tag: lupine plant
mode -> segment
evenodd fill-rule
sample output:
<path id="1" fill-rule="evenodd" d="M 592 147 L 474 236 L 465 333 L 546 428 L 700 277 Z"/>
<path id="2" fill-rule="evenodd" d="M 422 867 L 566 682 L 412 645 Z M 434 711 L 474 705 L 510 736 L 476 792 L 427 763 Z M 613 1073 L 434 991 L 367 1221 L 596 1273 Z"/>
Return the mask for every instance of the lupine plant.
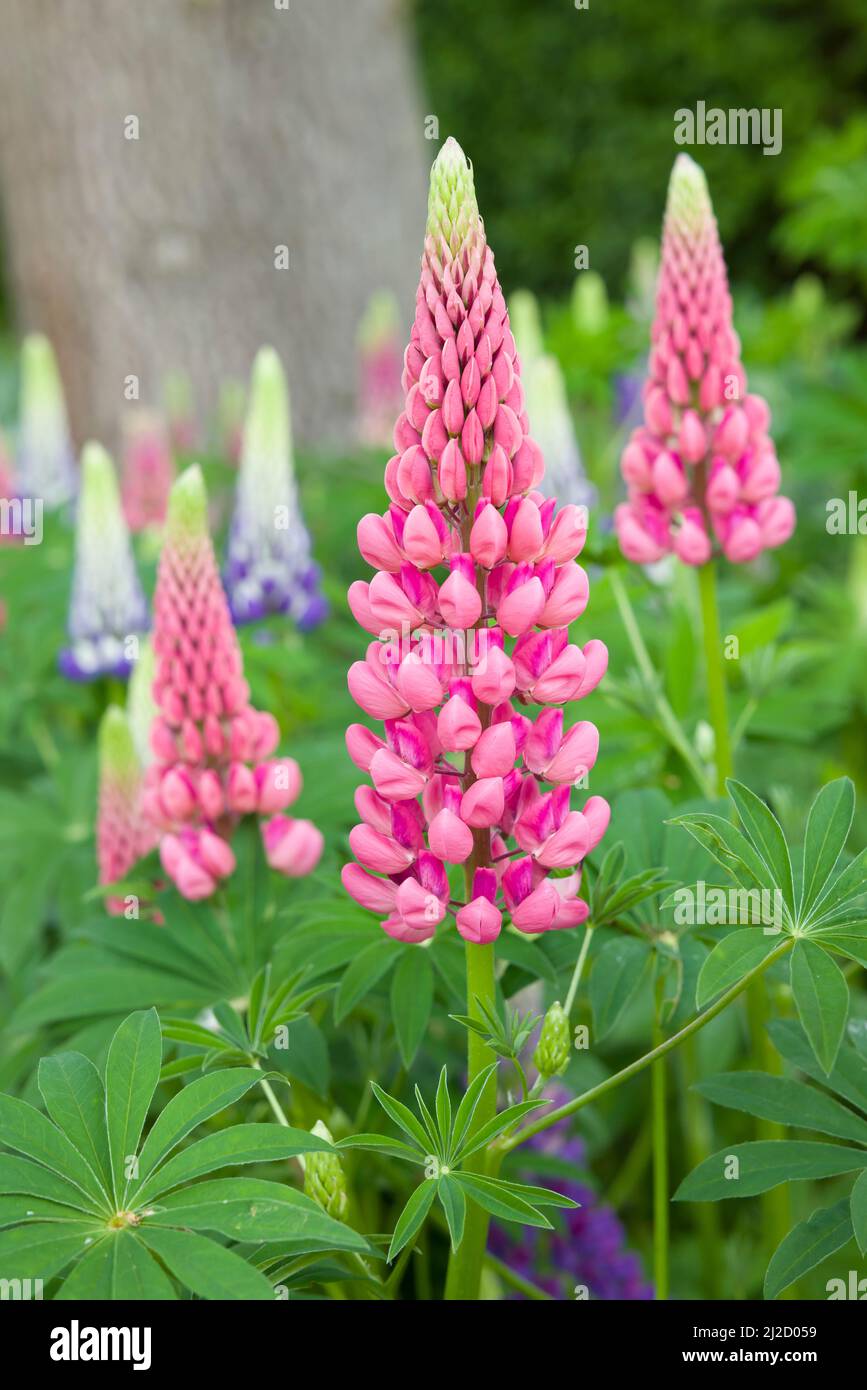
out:
<path id="1" fill-rule="evenodd" d="M 23 496 L 41 500 L 47 508 L 55 508 L 69 501 L 76 493 L 78 484 L 77 469 L 70 432 L 62 383 L 56 358 L 50 341 L 43 334 L 31 334 L 24 340 L 21 353 L 19 426 L 15 454 L 15 482 L 17 491 Z"/>
<path id="2" fill-rule="evenodd" d="M 193 465 L 172 488 L 154 603 L 154 699 L 157 711 L 151 729 L 152 757 L 143 792 L 143 815 L 158 831 L 161 864 L 186 898 L 208 898 L 233 871 L 236 862 L 229 842 L 240 817 L 253 813 L 265 817 L 260 828 L 270 865 L 289 875 L 307 874 L 317 861 L 322 847 L 321 833 L 310 823 L 283 815 L 299 794 L 302 777 L 294 760 L 272 758 L 281 735 L 274 717 L 251 707 L 240 650 L 217 569 L 207 521 L 207 498 L 200 469 Z"/>
<path id="3" fill-rule="evenodd" d="M 805 663 L 828 662 L 827 646 L 801 639 L 773 648 L 800 599 L 786 550 L 776 541 L 794 515 L 777 493 L 778 470 L 759 398 L 747 394 L 707 189 L 695 165 L 677 161 L 669 201 L 644 425 L 625 448 L 626 507 L 615 525 L 631 568 L 615 562 L 607 524 L 551 486 L 553 401 L 533 396 L 531 362 L 579 342 L 588 359 L 560 361 L 582 438 L 585 401 L 611 398 L 610 370 L 625 316 L 592 272 L 578 274 L 571 336 L 546 303 L 547 343 L 509 315 L 476 198 L 472 169 L 452 139 L 433 165 L 427 229 L 385 490 L 358 460 L 297 453 L 305 507 L 331 594 L 349 585 L 347 613 L 288 635 L 285 610 L 265 613 L 276 506 L 298 517 L 283 369 L 267 349 L 256 358 L 240 477 L 215 458 L 181 472 L 159 526 L 131 542 L 102 451 L 87 450 L 78 511 L 50 517 L 44 545 L 0 548 L 0 578 L 10 617 L 0 638 L 0 1280 L 40 1280 L 47 1300 L 658 1299 L 676 1295 L 768 1297 L 832 1287 L 867 1253 L 866 853 L 855 782 L 863 773 L 857 657 L 847 717 L 819 678 L 799 684 Z M 55 671 L 71 588 L 91 613 L 104 614 L 132 589 L 151 598 L 151 635 L 126 616 L 111 629 L 133 637 L 125 708 L 115 672 L 75 685 Z M 726 621 L 744 639 L 732 727 L 718 681 L 715 565 L 724 575 Z M 247 627 L 237 603 L 236 549 L 242 511 L 247 577 L 268 626 Z M 615 421 L 593 476 L 605 498 L 619 485 L 598 470 L 619 447 Z M 792 448 L 785 392 L 774 397 L 781 456 Z M 768 672 L 784 673 L 790 704 L 765 706 Z M 782 732 L 802 700 L 797 757 Z M 231 491 L 262 505 L 239 509 L 227 535 Z"/>
<path id="4" fill-rule="evenodd" d="M 253 364 L 249 402 L 244 428 L 234 516 L 231 525 L 225 581 L 233 619 L 236 623 L 256 622 L 271 613 L 292 615 L 302 630 L 311 628 L 324 619 L 327 608 L 320 590 L 318 570 L 312 559 L 310 540 L 301 513 L 293 462 L 288 390 L 282 366 L 274 349 L 262 348 Z"/>
<path id="5" fill-rule="evenodd" d="M 69 645 L 60 652 L 59 663 L 62 673 L 72 680 L 87 681 L 106 676 L 124 679 L 128 676 L 149 623 L 147 604 L 138 573 L 123 512 L 113 463 L 101 445 L 89 442 L 83 450 L 81 464 L 81 486 L 76 515 L 76 545 L 68 623 Z"/>

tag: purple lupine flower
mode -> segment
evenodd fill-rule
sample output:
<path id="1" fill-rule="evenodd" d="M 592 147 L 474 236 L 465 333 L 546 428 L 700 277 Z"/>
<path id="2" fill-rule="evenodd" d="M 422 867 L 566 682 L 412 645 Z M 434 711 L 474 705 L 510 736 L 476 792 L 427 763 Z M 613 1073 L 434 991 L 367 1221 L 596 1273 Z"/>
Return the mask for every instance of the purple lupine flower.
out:
<path id="1" fill-rule="evenodd" d="M 137 656 L 140 639 L 148 627 L 148 607 L 137 573 L 112 461 L 99 443 L 88 443 L 82 453 L 81 490 L 77 508 L 75 565 L 68 622 L 69 644 L 59 655 L 60 671 L 70 679 L 86 681 L 107 675 L 126 679 Z"/>
<path id="2" fill-rule="evenodd" d="M 235 625 L 255 622 L 273 613 L 289 614 L 303 631 L 315 627 L 326 615 L 327 605 L 319 586 L 319 571 L 312 559 L 310 539 L 303 521 L 293 469 L 289 401 L 284 372 L 276 351 L 267 347 L 260 350 L 254 362 L 248 411 L 245 424 L 235 506 L 228 546 L 228 558 L 224 580 Z"/>
<path id="3" fill-rule="evenodd" d="M 576 1286 L 586 1286 L 593 1300 L 652 1300 L 654 1288 L 644 1277 L 639 1256 L 625 1246 L 625 1231 L 614 1210 L 600 1202 L 592 1188 L 578 1177 L 532 1176 L 531 1151 L 555 1158 L 579 1172 L 585 1168 L 585 1147 L 580 1137 L 566 1133 L 568 1127 L 561 1123 L 527 1141 L 527 1167 L 521 1178 L 552 1188 L 579 1203 L 579 1207 L 559 1214 L 559 1224 L 553 1232 L 494 1224 L 491 1229 L 490 1248 L 495 1256 L 556 1299 L 574 1299 Z M 556 1105 L 570 1097 L 560 1088 L 546 1091 Z"/>

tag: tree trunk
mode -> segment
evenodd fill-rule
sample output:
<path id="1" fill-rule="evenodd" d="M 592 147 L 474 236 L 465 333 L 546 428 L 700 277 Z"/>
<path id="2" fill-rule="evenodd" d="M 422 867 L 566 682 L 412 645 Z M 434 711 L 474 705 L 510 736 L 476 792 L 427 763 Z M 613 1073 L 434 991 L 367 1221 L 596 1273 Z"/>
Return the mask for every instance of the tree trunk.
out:
<path id="1" fill-rule="evenodd" d="M 246 376 L 256 347 L 270 341 L 288 364 L 296 434 L 311 441 L 344 442 L 350 432 L 356 379 L 355 330 L 367 296 L 380 285 L 398 292 L 409 324 L 425 217 L 422 123 L 416 104 L 403 5 L 396 0 L 91 0 L 2 0 L 0 7 L 0 184 L 13 294 L 21 327 L 47 332 L 57 348 L 76 439 L 95 436 L 115 444 L 127 377 L 138 377 L 142 402 L 159 405 L 166 376 L 175 371 L 190 376 L 199 417 L 212 413 L 221 380 Z"/>

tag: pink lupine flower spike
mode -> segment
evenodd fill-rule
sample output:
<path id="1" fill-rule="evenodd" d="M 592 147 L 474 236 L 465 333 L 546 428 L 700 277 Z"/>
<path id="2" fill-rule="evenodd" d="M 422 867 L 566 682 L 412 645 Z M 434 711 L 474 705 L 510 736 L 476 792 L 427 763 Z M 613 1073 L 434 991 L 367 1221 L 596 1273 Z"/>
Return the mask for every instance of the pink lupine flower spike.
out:
<path id="1" fill-rule="evenodd" d="M 683 153 L 675 161 L 668 191 L 648 379 L 643 390 L 644 424 L 633 432 L 620 461 L 629 499 L 617 508 L 615 522 L 621 549 L 628 560 L 641 564 L 653 563 L 672 551 L 686 564 L 700 567 L 709 561 L 716 546 L 731 563 L 744 563 L 787 541 L 795 526 L 793 502 L 779 494 L 780 468 L 769 433 L 770 413 L 764 398 L 747 392 L 722 250 L 705 177 L 699 166 Z"/>
<path id="2" fill-rule="evenodd" d="M 301 774 L 294 760 L 274 757 L 280 733 L 274 717 L 251 707 L 242 656 L 219 575 L 207 524 L 207 499 L 200 469 L 195 465 L 182 474 L 171 491 L 154 603 L 153 647 L 155 662 L 153 694 L 157 709 L 150 733 L 153 759 L 147 771 L 143 807 L 159 831 L 160 856 L 165 871 L 187 899 L 209 897 L 236 864 L 229 840 L 238 820 L 247 813 L 269 818 L 260 825 L 270 866 L 291 877 L 306 874 L 318 863 L 324 840 L 313 824 L 283 814 L 301 792 Z"/>
<path id="3" fill-rule="evenodd" d="M 591 639 L 582 648 L 570 641 L 569 625 L 583 613 L 588 599 L 588 577 L 575 560 L 585 542 L 586 512 L 573 504 L 561 507 L 539 489 L 545 465 L 530 433 L 514 337 L 475 195 L 471 167 L 456 141 L 448 139 L 432 168 L 428 222 L 414 324 L 402 371 L 405 406 L 394 428 L 395 453 L 384 471 L 389 510 L 363 517 L 357 530 L 360 552 L 376 573 L 350 586 L 349 603 L 359 624 L 375 638 L 347 675 L 350 693 L 367 716 L 383 722 L 382 734 L 356 723 L 346 733 L 350 757 L 371 780 L 355 793 L 360 822 L 349 834 L 355 861 L 342 870 L 345 888 L 362 906 L 380 915 L 385 932 L 401 941 L 425 942 L 452 913 L 461 937 L 478 946 L 493 942 L 508 922 L 524 933 L 574 926 L 586 918 L 588 906 L 578 898 L 581 862 L 603 836 L 610 812 L 603 798 L 592 795 L 579 810 L 571 807 L 571 783 L 584 784 L 597 756 L 598 731 L 585 720 L 565 730 L 562 706 L 591 692 L 606 671 L 605 645 Z M 452 898 L 448 866 L 464 866 L 467 901 Z M 565 867 L 573 873 L 555 880 L 550 874 Z"/>

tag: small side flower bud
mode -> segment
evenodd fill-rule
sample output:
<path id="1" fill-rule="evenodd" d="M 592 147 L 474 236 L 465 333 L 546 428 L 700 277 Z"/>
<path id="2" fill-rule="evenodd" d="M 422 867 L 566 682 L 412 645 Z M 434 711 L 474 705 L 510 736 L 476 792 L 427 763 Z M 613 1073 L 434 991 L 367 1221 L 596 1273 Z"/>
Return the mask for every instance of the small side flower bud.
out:
<path id="1" fill-rule="evenodd" d="M 349 1205 L 345 1177 L 340 1158 L 335 1154 L 313 1152 L 305 1155 L 304 1192 L 321 1206 L 329 1216 L 341 1220 L 345 1219 Z M 332 1135 L 322 1121 L 317 1121 L 310 1132 L 331 1143 Z"/>
<path id="2" fill-rule="evenodd" d="M 568 1016 L 558 1000 L 551 1005 L 545 1016 L 537 1045 L 533 1057 L 534 1064 L 541 1075 L 546 1078 L 557 1076 L 565 1070 L 569 1060 L 571 1036 Z"/>

